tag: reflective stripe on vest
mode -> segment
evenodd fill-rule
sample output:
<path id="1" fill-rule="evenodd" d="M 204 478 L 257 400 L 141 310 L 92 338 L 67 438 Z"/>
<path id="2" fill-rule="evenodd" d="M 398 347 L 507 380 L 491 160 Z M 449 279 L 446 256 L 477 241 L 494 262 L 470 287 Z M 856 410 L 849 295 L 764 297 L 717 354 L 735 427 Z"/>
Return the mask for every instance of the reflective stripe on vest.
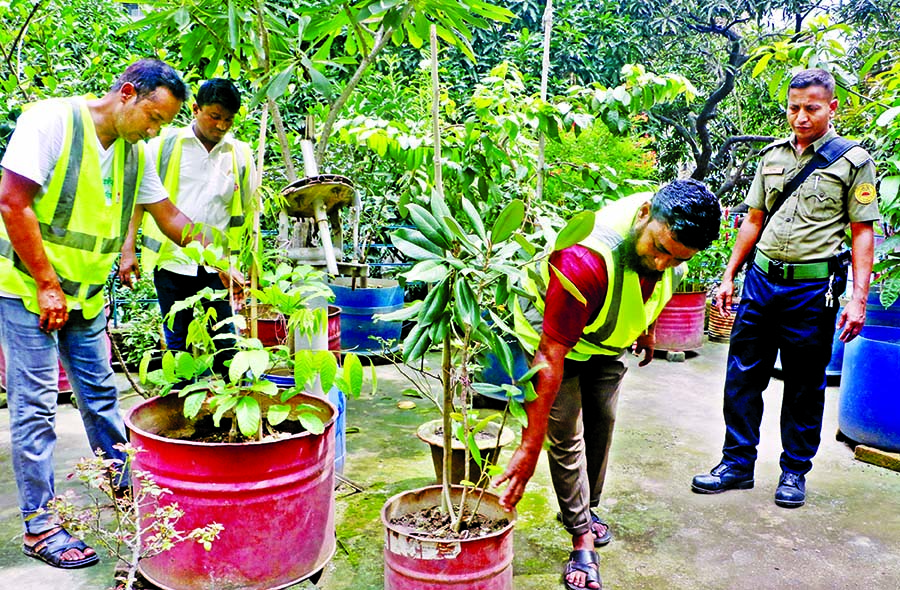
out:
<path id="1" fill-rule="evenodd" d="M 113 145 L 113 172 L 116 206 L 104 203 L 103 179 L 85 172 L 85 168 L 99 170 L 99 155 L 94 145 L 86 141 L 86 133 L 96 134 L 83 97 L 66 101 L 71 107 L 70 116 L 66 121 L 63 149 L 51 175 L 46 191 L 36 197 L 32 206 L 36 214 L 45 252 L 56 273 L 70 309 L 79 303 L 87 319 L 95 316 L 104 308 L 102 293 L 109 273 L 121 248 L 125 232 L 133 210 L 143 159 L 139 148 L 118 138 Z M 27 310 L 40 314 L 37 298 L 37 288 L 27 268 L 11 246 L 5 227 L 0 226 L 0 289 L 21 296 Z M 96 222 L 97 234 L 71 228 L 76 217 L 82 226 L 86 225 L 85 218 Z M 91 152 L 97 159 L 86 166 L 86 152 Z M 117 210 L 119 226 L 113 225 Z"/>

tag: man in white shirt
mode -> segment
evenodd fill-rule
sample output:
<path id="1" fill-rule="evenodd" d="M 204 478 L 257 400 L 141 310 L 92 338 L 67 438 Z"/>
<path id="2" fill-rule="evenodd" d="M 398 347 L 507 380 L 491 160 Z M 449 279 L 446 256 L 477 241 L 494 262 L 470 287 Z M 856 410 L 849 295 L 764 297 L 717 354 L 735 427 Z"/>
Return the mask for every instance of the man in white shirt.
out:
<path id="1" fill-rule="evenodd" d="M 0 166 L 0 217 L 0 341 L 5 355 L 13 465 L 25 528 L 23 551 L 27 555 L 64 569 L 91 566 L 99 560 L 95 552 L 56 523 L 52 514 L 44 511 L 54 492 L 52 456 L 56 441 L 54 421 L 58 391 L 58 359 L 62 362 L 73 386 L 90 444 L 109 458 L 124 458 L 116 446 L 126 439 L 105 337 L 104 285 L 118 255 L 135 202 L 151 214 L 165 234 L 183 243 L 193 239 L 183 233 L 191 221 L 171 203 L 154 167 L 148 163 L 144 139 L 153 137 L 176 116 L 188 94 L 185 84 L 171 66 L 152 58 L 131 64 L 102 98 L 82 97 L 41 101 L 21 114 Z"/>
<path id="2" fill-rule="evenodd" d="M 206 81 L 197 92 L 193 106 L 194 120 L 188 127 L 167 130 L 149 142 L 149 151 L 173 203 L 194 221 L 227 241 L 229 250 L 234 254 L 239 248 L 240 230 L 253 188 L 254 170 L 250 146 L 235 139 L 229 132 L 241 103 L 240 91 L 229 80 L 218 78 Z M 137 206 L 122 251 L 119 275 L 124 284 L 131 285 L 132 274 L 141 276 L 135 256 L 136 228 L 142 227 L 142 249 L 140 269 L 146 273 L 152 270 L 162 315 L 167 316 L 175 303 L 196 294 L 206 287 L 219 291 L 226 287 L 217 273 L 195 263 L 186 256 L 179 245 L 166 239 L 150 220 L 143 220 L 143 207 Z M 175 314 L 172 325 L 164 324 L 165 343 L 170 350 L 184 350 L 192 312 L 188 309 Z M 216 338 L 215 342 L 220 351 L 213 368 L 221 373 L 224 369 L 223 362 L 233 356 L 233 340 Z M 233 315 L 229 300 L 204 301 L 204 307 L 216 309 L 216 321 L 221 322 Z M 234 333 L 233 325 L 226 323 L 214 333 Z"/>

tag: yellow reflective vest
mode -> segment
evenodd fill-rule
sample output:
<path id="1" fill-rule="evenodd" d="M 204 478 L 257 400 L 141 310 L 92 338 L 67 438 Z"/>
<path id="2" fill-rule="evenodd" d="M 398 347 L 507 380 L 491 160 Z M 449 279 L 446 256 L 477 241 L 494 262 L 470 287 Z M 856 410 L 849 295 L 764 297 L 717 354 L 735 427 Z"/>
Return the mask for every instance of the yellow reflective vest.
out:
<path id="1" fill-rule="evenodd" d="M 144 153 L 142 144 L 130 144 L 120 137 L 111 146 L 114 151 L 111 194 L 109 200 L 105 194 L 96 131 L 84 97 L 64 99 L 71 107 L 71 114 L 66 119 L 62 152 L 53 170 L 46 191 L 35 198 L 32 206 L 39 223 L 44 248 L 49 261 L 56 272 L 69 309 L 80 306 L 86 319 L 93 318 L 104 309 L 103 290 L 120 250 L 134 206 L 144 170 Z M 39 315 L 36 284 L 22 261 L 12 248 L 5 225 L 0 224 L 0 290 L 20 296 L 26 309 Z"/>
<path id="2" fill-rule="evenodd" d="M 235 141 L 232 152 L 232 161 L 235 184 L 227 235 L 228 246 L 226 250 L 233 256 L 239 252 L 241 227 L 244 223 L 244 205 L 250 197 L 251 176 L 250 163 L 252 156 L 248 145 Z M 177 205 L 180 176 L 181 159 L 184 141 L 194 137 L 192 126 L 179 129 L 167 129 L 161 139 L 157 159 L 157 169 L 171 200 Z M 162 263 L 175 258 L 178 248 L 174 243 L 167 244 L 167 239 L 153 220 L 145 217 L 142 225 L 141 252 L 141 271 L 146 274 Z M 244 150 L 242 159 L 238 158 L 237 150 Z"/>
<path id="3" fill-rule="evenodd" d="M 619 248 L 628 234 L 640 207 L 652 198 L 652 193 L 640 193 L 619 200 L 596 212 L 594 230 L 580 244 L 603 257 L 607 267 L 608 285 L 605 300 L 595 319 L 586 326 L 581 338 L 566 357 L 576 360 L 585 360 L 594 355 L 617 355 L 632 344 L 643 331 L 654 322 L 672 295 L 685 272 L 685 265 L 667 269 L 656 285 L 648 300 L 644 302 L 638 275 L 622 263 Z M 546 293 L 550 278 L 549 261 L 544 259 L 537 270 L 533 268 L 523 286 L 530 298 L 519 297 L 514 308 L 514 322 L 516 334 L 525 349 L 533 355 L 538 347 Z"/>

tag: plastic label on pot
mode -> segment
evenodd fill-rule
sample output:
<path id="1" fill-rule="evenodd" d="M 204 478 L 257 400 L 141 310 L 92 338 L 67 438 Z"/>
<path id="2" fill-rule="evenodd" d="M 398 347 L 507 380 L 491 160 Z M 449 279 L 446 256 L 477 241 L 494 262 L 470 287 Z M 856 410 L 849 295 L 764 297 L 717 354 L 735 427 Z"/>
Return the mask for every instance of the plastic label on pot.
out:
<path id="1" fill-rule="evenodd" d="M 387 531 L 387 549 L 392 553 L 406 557 L 423 560 L 434 560 L 455 559 L 461 552 L 460 542 L 446 541 L 437 542 L 418 539 L 392 531 Z"/>

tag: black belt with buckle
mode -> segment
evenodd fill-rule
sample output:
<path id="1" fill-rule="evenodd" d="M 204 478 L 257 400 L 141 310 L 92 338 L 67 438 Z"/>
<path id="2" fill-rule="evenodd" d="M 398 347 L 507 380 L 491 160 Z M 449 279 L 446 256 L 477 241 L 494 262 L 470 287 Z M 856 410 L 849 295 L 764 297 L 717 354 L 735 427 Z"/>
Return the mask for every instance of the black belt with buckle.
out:
<path id="1" fill-rule="evenodd" d="M 828 260 L 810 262 L 790 263 L 772 259 L 757 250 L 754 262 L 768 278 L 780 280 L 809 280 L 826 279 L 847 264 L 843 261 L 849 262 L 849 252 L 838 255 Z"/>

